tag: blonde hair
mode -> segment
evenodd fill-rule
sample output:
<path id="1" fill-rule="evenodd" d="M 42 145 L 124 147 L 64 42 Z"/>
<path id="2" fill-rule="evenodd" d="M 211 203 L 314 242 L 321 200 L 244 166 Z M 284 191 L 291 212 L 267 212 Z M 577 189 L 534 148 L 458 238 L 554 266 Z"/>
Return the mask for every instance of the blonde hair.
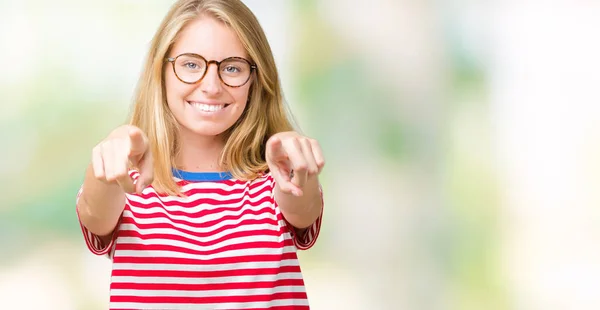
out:
<path id="1" fill-rule="evenodd" d="M 240 0 L 180 0 L 173 5 L 159 27 L 152 40 L 151 45 L 136 91 L 130 124 L 138 127 L 148 136 L 154 161 L 154 180 L 152 184 L 157 191 L 173 195 L 181 195 L 180 189 L 173 178 L 172 169 L 176 167 L 175 159 L 180 147 L 178 136 L 178 124 L 167 105 L 164 80 L 165 58 L 176 41 L 181 30 L 190 22 L 204 15 L 213 17 L 228 25 L 236 33 L 253 63 L 257 66 L 249 93 L 249 101 L 239 120 L 226 132 L 227 140 L 220 158 L 220 164 L 222 168 L 232 173 L 233 177 L 243 180 L 249 180 L 257 177 L 268 169 L 265 159 L 265 145 L 268 138 L 278 132 L 293 130 L 292 116 L 283 100 L 279 78 L 272 52 L 264 32 L 254 14 Z"/>

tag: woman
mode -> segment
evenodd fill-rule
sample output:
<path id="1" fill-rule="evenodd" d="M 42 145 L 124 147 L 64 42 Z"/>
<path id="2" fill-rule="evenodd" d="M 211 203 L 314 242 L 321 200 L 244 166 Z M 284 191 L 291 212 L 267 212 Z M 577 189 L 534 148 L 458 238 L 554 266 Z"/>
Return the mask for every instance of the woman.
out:
<path id="1" fill-rule="evenodd" d="M 92 159 L 77 199 L 77 212 L 87 245 L 97 255 L 107 255 L 113 260 L 110 300 L 110 309 L 220 309 L 276 308 L 295 309 L 308 308 L 307 297 L 296 251 L 310 248 L 316 240 L 320 229 L 323 201 L 318 176 L 325 163 L 318 142 L 294 132 L 284 106 L 275 62 L 264 33 L 254 15 L 240 0 L 182 0 L 174 4 L 155 34 L 138 87 L 130 124 L 117 128 L 93 149 Z"/>

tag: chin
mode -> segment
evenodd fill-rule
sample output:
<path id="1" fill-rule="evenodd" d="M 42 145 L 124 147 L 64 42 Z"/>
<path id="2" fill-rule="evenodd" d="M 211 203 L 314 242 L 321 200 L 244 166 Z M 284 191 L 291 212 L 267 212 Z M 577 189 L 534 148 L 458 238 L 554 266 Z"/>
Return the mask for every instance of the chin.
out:
<path id="1" fill-rule="evenodd" d="M 186 131 L 194 135 L 202 136 L 206 137 L 211 136 L 215 137 L 223 134 L 232 127 L 234 123 L 228 124 L 213 124 L 209 122 L 205 122 L 204 124 L 195 124 L 191 126 L 187 126 L 184 124 L 180 127 L 185 128 Z"/>

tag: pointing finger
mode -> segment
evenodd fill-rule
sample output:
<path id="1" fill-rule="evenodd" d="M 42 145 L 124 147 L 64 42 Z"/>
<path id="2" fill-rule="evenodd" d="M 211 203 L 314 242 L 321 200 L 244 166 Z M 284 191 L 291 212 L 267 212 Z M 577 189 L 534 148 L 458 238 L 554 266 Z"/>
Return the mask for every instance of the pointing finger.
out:
<path id="1" fill-rule="evenodd" d="M 325 164 L 325 162 L 322 150 L 319 143 L 315 140 L 314 139 L 310 139 L 309 141 L 311 145 L 311 147 L 316 164 L 318 168 L 318 173 L 320 173 L 323 168 Z"/>
<path id="2" fill-rule="evenodd" d="M 92 166 L 94 173 L 95 178 L 99 180 L 104 181 L 106 180 L 106 176 L 105 174 L 103 161 L 100 146 L 98 146 L 93 148 L 92 155 Z"/>
<path id="3" fill-rule="evenodd" d="M 277 137 L 272 137 L 274 138 L 269 139 L 266 147 L 268 151 L 266 152 L 270 159 L 279 159 L 287 157 L 286 153 L 283 147 L 281 139 Z"/>
<path id="4" fill-rule="evenodd" d="M 130 149 L 128 156 L 142 154 L 147 151 L 147 139 L 139 128 L 134 128 L 129 131 Z"/>
<path id="5" fill-rule="evenodd" d="M 309 140 L 307 139 L 301 139 L 300 142 L 302 147 L 302 151 L 307 164 L 308 175 L 314 175 L 318 173 L 319 169 L 317 165 L 316 160 L 313 153 L 312 146 Z"/>
<path id="6" fill-rule="evenodd" d="M 285 141 L 284 147 L 290 162 L 291 167 L 294 171 L 294 175 L 291 181 L 296 187 L 302 188 L 306 182 L 307 176 L 308 165 L 303 152 L 302 147 L 298 139 L 293 138 Z"/>

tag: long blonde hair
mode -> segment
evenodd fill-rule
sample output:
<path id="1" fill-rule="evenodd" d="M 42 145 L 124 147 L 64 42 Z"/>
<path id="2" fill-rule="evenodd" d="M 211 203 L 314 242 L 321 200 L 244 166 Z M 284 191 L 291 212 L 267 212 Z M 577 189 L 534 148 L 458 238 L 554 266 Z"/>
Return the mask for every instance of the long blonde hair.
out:
<path id="1" fill-rule="evenodd" d="M 264 32 L 254 14 L 240 0 L 180 0 L 175 3 L 165 17 L 154 36 L 136 91 L 130 124 L 138 127 L 148 135 L 154 161 L 154 180 L 152 184 L 157 191 L 172 195 L 181 195 L 180 189 L 173 178 L 172 169 L 176 167 L 175 158 L 180 148 L 178 136 L 178 124 L 167 105 L 164 79 L 165 59 L 182 29 L 190 22 L 203 15 L 208 15 L 219 20 L 229 26 L 238 36 L 253 63 L 257 66 L 249 93 L 249 101 L 239 120 L 226 132 L 227 140 L 220 158 L 220 165 L 237 179 L 248 180 L 255 178 L 268 169 L 265 159 L 265 145 L 268 138 L 278 132 L 293 130 L 291 113 L 283 100 L 278 73 L 272 52 Z"/>

